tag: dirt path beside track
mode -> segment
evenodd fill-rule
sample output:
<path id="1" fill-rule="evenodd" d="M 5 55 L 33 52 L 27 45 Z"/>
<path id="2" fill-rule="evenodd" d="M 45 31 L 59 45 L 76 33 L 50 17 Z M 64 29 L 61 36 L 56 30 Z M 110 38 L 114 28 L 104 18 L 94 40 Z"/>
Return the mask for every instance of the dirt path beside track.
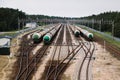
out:
<path id="1" fill-rule="evenodd" d="M 97 48 L 94 54 L 95 60 L 93 62 L 92 73 L 93 71 L 93 77 L 92 75 L 93 80 L 119 80 L 120 78 L 120 60 L 114 56 L 109 52 L 103 49 L 103 48 L 100 44 L 96 43 Z"/>

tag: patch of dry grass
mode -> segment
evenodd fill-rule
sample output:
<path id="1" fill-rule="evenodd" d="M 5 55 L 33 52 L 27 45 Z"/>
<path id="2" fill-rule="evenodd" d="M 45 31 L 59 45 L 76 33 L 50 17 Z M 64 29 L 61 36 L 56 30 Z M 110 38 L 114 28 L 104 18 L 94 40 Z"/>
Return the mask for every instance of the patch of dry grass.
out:
<path id="1" fill-rule="evenodd" d="M 64 73 L 61 78 L 61 80 L 71 80 L 71 77 L 70 76 L 66 76 Z"/>
<path id="2" fill-rule="evenodd" d="M 3 73 L 0 72 L 0 78 L 2 78 L 3 74 Z"/>
<path id="3" fill-rule="evenodd" d="M 0 54 L 0 79 L 3 75 L 2 71 L 4 68 L 8 63 L 8 59 L 7 56 L 1 56 Z"/>
<path id="4" fill-rule="evenodd" d="M 7 56 L 0 56 L 0 73 L 4 67 L 8 64 L 8 60 Z"/>

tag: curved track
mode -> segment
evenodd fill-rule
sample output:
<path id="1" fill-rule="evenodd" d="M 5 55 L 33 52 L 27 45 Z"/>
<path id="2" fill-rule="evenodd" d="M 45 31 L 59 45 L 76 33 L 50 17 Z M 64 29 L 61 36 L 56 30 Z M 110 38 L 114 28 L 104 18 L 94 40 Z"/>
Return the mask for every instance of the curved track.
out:
<path id="1" fill-rule="evenodd" d="M 77 38 L 76 39 L 79 43 L 79 45 L 77 45 L 73 46 L 72 44 L 72 40 L 71 35 L 75 35 L 73 34 L 75 33 L 71 34 L 72 30 L 69 25 L 62 24 L 57 34 L 57 36 L 55 40 L 54 39 L 54 44 L 50 44 L 55 46 L 54 47 L 54 48 L 51 59 L 49 62 L 49 63 L 46 68 L 45 72 L 45 76 L 41 78 L 43 79 L 41 80 L 61 80 L 61 78 L 64 72 L 70 64 L 70 63 L 78 52 L 79 54 L 81 49 L 82 50 L 84 51 L 84 55 L 85 55 L 82 60 L 82 62 L 79 68 L 79 70 L 77 80 L 82 80 L 82 75 L 80 74 L 84 74 L 86 76 L 85 80 L 90 80 L 89 74 L 89 70 L 90 64 L 95 48 L 94 42 L 89 42 L 89 41 L 84 42 L 80 36 Z M 22 56 L 20 64 L 21 66 L 19 70 L 18 74 L 16 78 L 16 80 L 26 80 L 31 79 L 33 72 L 35 72 L 37 68 L 38 63 L 41 61 L 42 57 L 46 54 L 46 50 L 47 50 L 49 46 L 42 46 L 42 48 L 38 50 L 36 54 L 31 58 L 29 58 L 29 54 L 30 54 L 32 48 L 33 50 L 34 46 L 38 46 L 36 45 L 30 46 L 29 44 L 29 47 L 24 48 L 24 47 L 20 50 L 23 50 L 23 54 L 20 56 Z M 61 52 L 63 52 L 62 50 L 62 48 L 66 48 L 66 52 L 64 52 L 64 53 L 68 54 L 67 55 L 61 58 Z M 82 73 L 83 67 L 86 66 L 85 73 Z M 30 50 L 29 52 L 27 52 L 24 54 L 25 51 L 27 51 Z M 26 42 L 23 43 L 26 44 Z M 87 58 L 87 63 L 86 61 Z M 88 65 L 83 65 L 86 64 Z M 85 43 L 87 42 L 87 44 Z"/>
<path id="2" fill-rule="evenodd" d="M 72 45 L 72 41 L 70 33 L 70 30 L 68 25 L 64 25 L 64 29 L 66 26 L 66 35 L 67 35 L 66 39 L 67 43 L 66 41 L 68 48 L 68 55 L 63 59 L 59 60 L 59 54 L 58 56 L 58 60 L 56 63 L 54 59 L 53 61 L 53 59 L 56 53 L 57 47 L 55 47 L 54 54 L 52 60 L 52 61 L 49 68 L 47 72 L 47 74 L 45 78 L 45 80 L 61 80 L 61 77 L 63 73 L 69 65 L 70 61 L 72 61 L 72 60 L 74 57 L 83 46 L 82 44 L 77 46 L 75 47 L 77 48 L 73 48 L 74 47 L 70 45 Z M 71 52 L 69 49 L 69 47 L 72 47 L 72 50 Z M 59 36 L 59 37 L 63 38 L 63 36 Z M 60 39 L 58 41 L 62 39 L 58 38 Z M 61 51 L 61 46 L 60 49 Z"/>
<path id="3" fill-rule="evenodd" d="M 20 54 L 20 56 L 17 62 L 18 64 L 19 62 L 19 70 L 17 75 L 16 80 L 19 80 L 17 78 L 18 76 L 24 68 L 26 65 L 27 67 L 28 60 L 29 62 L 28 58 L 29 54 L 34 47 L 38 45 L 35 44 L 31 46 L 32 45 L 28 45 L 28 42 L 29 44 L 32 40 L 33 39 L 28 39 L 27 41 L 27 36 L 34 32 L 35 32 L 37 31 L 33 31 L 33 32 L 25 34 L 22 38 L 22 41 L 20 46 L 21 46 L 19 50 Z M 39 31 L 38 29 L 37 32 Z"/>
<path id="4" fill-rule="evenodd" d="M 29 63 L 22 71 L 23 72 L 19 73 L 18 77 L 17 75 L 17 80 L 24 80 L 22 79 L 28 80 L 29 77 L 32 72 L 33 72 L 37 65 L 44 55 L 48 47 L 49 46 L 44 46 L 40 49 L 39 50 L 36 54 L 35 56 L 34 54 L 34 56 Z"/>
<path id="5" fill-rule="evenodd" d="M 89 73 L 90 75 L 89 68 L 90 70 L 89 66 L 90 68 L 90 63 L 92 59 L 93 54 L 95 50 L 95 46 L 94 42 L 90 42 L 88 41 L 86 42 L 82 41 L 81 44 L 83 44 L 84 47 L 82 48 L 84 51 L 85 56 L 83 57 L 82 62 L 79 68 L 78 76 L 77 80 L 91 80 L 90 77 L 90 76 Z M 80 38 L 80 40 L 81 40 L 81 39 Z M 89 45 L 89 46 L 88 47 L 88 45 Z M 85 68 L 84 69 L 84 67 L 85 67 Z M 83 78 L 83 76 L 84 76 L 84 77 Z"/>
<path id="6" fill-rule="evenodd" d="M 38 57 L 36 56 L 39 56 L 39 54 L 42 54 L 43 54 L 43 55 L 40 55 L 42 56 L 45 55 L 43 53 L 42 49 L 43 50 L 47 48 L 44 46 L 42 46 L 42 48 L 38 50 L 36 54 L 37 55 L 33 56 L 33 54 L 31 57 L 30 53 L 31 54 L 33 49 L 38 45 L 40 44 L 34 44 L 30 45 L 32 44 L 28 44 L 32 42 L 32 39 L 31 38 L 27 40 L 27 36 L 30 34 L 32 33 L 30 33 L 29 33 L 25 35 L 21 38 L 23 39 L 21 43 L 22 43 L 21 46 L 20 51 L 19 49 L 20 53 L 20 57 L 17 62 L 21 63 L 19 65 L 19 70 L 15 79 L 16 80 L 21 80 L 25 79 L 26 80 L 27 77 L 28 79 L 28 77 L 31 73 L 33 71 L 29 72 L 29 67 L 32 67 L 29 65 L 33 64 L 34 60 L 35 61 L 35 56 Z M 39 29 L 37 32 L 40 32 Z M 34 33 L 32 32 L 36 32 L 36 31 L 31 32 Z M 39 61 L 38 59 L 37 63 Z"/>
<path id="7" fill-rule="evenodd" d="M 79 55 L 83 57 L 80 58 L 80 62 L 78 63 L 80 63 L 78 68 L 77 66 L 78 70 L 77 68 L 78 71 L 76 72 L 77 74 L 75 78 L 77 80 L 91 80 L 90 69 L 91 62 L 93 54 L 95 50 L 95 46 L 94 42 L 86 41 L 86 39 L 84 39 L 80 36 L 78 37 L 76 37 L 76 41 L 80 43 L 78 44 L 82 44 L 83 46 L 81 50 L 83 51 L 79 52 L 81 54 Z M 73 27 L 72 25 L 70 29 L 71 29 L 73 33 L 74 35 L 74 31 L 72 30 L 75 30 L 71 28 Z"/>

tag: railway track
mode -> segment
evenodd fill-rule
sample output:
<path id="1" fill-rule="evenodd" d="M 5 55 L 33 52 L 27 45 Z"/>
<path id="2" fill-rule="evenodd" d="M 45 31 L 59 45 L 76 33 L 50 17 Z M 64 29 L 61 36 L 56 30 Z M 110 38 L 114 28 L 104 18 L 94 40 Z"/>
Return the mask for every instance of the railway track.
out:
<path id="1" fill-rule="evenodd" d="M 54 79 L 55 80 L 61 80 L 61 77 L 64 72 L 69 65 L 69 64 L 73 59 L 78 52 L 80 48 L 79 47 L 78 45 L 74 50 L 74 48 L 72 44 L 72 40 L 71 35 L 73 34 L 70 34 L 71 29 L 70 31 L 69 26 L 70 25 L 65 25 L 66 27 L 66 37 L 67 35 L 66 40 L 67 45 L 66 45 L 68 48 L 68 55 L 62 60 L 61 61 L 59 64 L 58 66 L 57 64 L 57 66 L 59 70 L 56 75 Z M 57 69 L 57 68 L 56 67 L 56 69 Z"/>
<path id="2" fill-rule="evenodd" d="M 120 56 L 120 48 L 116 47 L 113 45 L 112 45 L 108 42 L 106 42 L 103 38 L 102 40 L 99 36 L 95 36 L 94 40 L 100 44 L 106 47 L 103 47 L 112 53 L 117 56 Z M 105 44 L 104 42 L 105 41 Z"/>
<path id="3" fill-rule="evenodd" d="M 60 61 L 58 65 L 55 67 L 54 66 L 54 70 L 53 68 L 47 77 L 47 79 L 45 80 L 60 80 L 61 78 L 60 77 L 62 76 L 59 76 L 63 73 L 61 72 L 65 72 L 64 71 L 67 67 L 70 62 L 73 58 L 78 52 L 82 47 L 81 45 L 80 45 L 76 47 L 73 51 L 69 53 L 69 55 L 64 58 L 64 59 Z M 55 79 L 49 79 L 49 78 L 53 73 L 55 70 L 59 69 L 57 70 L 59 70 L 54 78 Z M 68 59 L 71 55 L 71 57 L 68 61 Z M 64 65 L 63 66 L 63 64 L 64 64 Z"/>
<path id="4" fill-rule="evenodd" d="M 82 44 L 82 46 L 83 46 L 81 50 L 84 50 L 80 52 L 80 54 L 82 57 L 80 58 L 82 58 L 79 63 L 80 63 L 79 67 L 77 67 L 78 69 L 77 68 L 78 72 L 77 70 L 77 76 L 74 78 L 77 80 L 91 80 L 90 73 L 90 69 L 91 61 L 93 54 L 95 50 L 95 46 L 94 42 L 86 41 L 86 39 L 84 39 L 80 36 L 78 37 L 76 37 L 76 41 L 80 43 L 78 44 Z M 72 31 L 74 35 L 74 32 L 72 28 L 69 28 L 72 30 Z"/>
<path id="5" fill-rule="evenodd" d="M 32 70 L 29 74 L 29 67 L 31 62 L 32 65 L 32 61 L 35 61 L 32 59 L 36 58 L 32 55 L 31 57 L 30 54 L 31 54 L 33 49 L 38 45 L 40 44 L 36 44 L 28 45 L 28 43 L 31 43 L 32 39 L 31 38 L 27 40 L 27 36 L 32 33 L 27 33 L 29 34 L 24 35 L 22 39 L 23 39 L 22 42 L 21 47 L 19 51 L 21 52 L 20 55 L 20 57 L 17 62 L 21 63 L 19 65 L 19 70 L 17 75 L 15 79 L 16 80 L 22 80 L 23 79 L 28 80 L 25 78 L 29 78 L 26 76 L 30 76 L 28 75 L 31 74 Z M 40 49 L 38 50 L 36 54 L 38 54 L 36 56 L 40 54 L 41 53 L 42 53 L 41 49 L 45 50 L 43 48 L 46 48 L 44 46 Z M 39 30 L 36 31 L 39 32 Z M 33 32 L 35 32 L 34 30 Z M 27 67 L 27 71 L 26 69 Z M 23 73 L 25 74 L 22 74 Z"/>
<path id="6" fill-rule="evenodd" d="M 62 24 L 60 31 L 59 30 L 58 35 L 54 43 L 55 43 L 54 49 L 51 60 L 50 61 L 48 68 L 47 66 L 47 71 L 45 75 L 46 75 L 45 78 L 45 80 L 53 80 L 55 76 L 55 74 L 56 74 L 58 70 L 54 71 L 52 74 L 52 78 L 51 76 L 49 77 L 48 77 L 51 71 L 55 66 L 59 64 L 59 60 L 61 49 L 63 38 L 64 32 L 63 34 L 64 28 Z M 57 56 L 57 60 L 54 59 L 56 54 L 58 55 Z M 59 54 L 57 54 L 57 53 L 58 53 Z"/>
<path id="7" fill-rule="evenodd" d="M 80 45 L 73 46 L 72 43 L 71 33 L 72 31 L 70 27 L 68 26 L 70 25 L 66 25 L 62 24 L 60 29 L 57 34 L 58 34 L 57 38 L 54 40 L 54 44 L 55 43 L 53 52 L 50 62 L 49 60 L 49 64 L 46 68 L 45 76 L 41 79 L 46 80 L 61 80 L 61 77 L 63 73 L 69 65 L 69 64 L 73 59 L 78 52 L 82 49 L 84 50 L 85 54 L 85 56 L 80 67 L 79 74 L 80 75 L 81 75 L 82 67 L 84 66 L 83 64 L 85 63 L 86 57 L 87 59 L 89 55 L 89 59 L 87 63 L 88 63 L 86 70 L 86 80 L 89 80 L 89 67 L 91 60 L 94 50 L 95 49 L 91 49 L 95 47 L 93 46 L 94 47 L 90 47 L 95 44 L 93 42 L 89 43 L 91 42 L 87 43 L 91 46 L 87 47 L 84 42 L 81 42 L 79 41 L 83 41 L 82 40 L 80 37 L 76 39 L 81 43 L 78 44 Z M 24 54 L 25 51 L 31 50 L 35 47 L 33 46 L 37 46 L 37 44 L 30 46 L 25 48 L 24 46 L 21 50 L 23 49 L 23 53 L 20 55 L 22 56 L 20 64 L 21 65 L 17 76 L 16 79 L 17 80 L 29 80 L 31 79 L 33 74 L 35 74 L 32 72 L 36 72 L 38 63 L 40 63 L 41 60 L 46 53 L 46 49 L 47 50 L 49 46 L 47 46 L 43 45 L 31 59 L 29 56 L 29 55 L 31 52 L 32 51 L 27 52 Z M 60 56 L 61 58 L 61 53 L 63 42 L 63 40 L 64 36 L 66 36 L 66 40 L 64 40 L 65 41 L 67 42 L 63 45 L 66 46 L 67 52 L 64 53 L 67 53 L 67 57 L 66 55 L 65 57 L 61 59 Z M 78 76 L 78 80 L 81 80 L 81 76 Z M 26 42 L 23 43 L 26 44 Z M 53 45 L 52 43 L 51 45 Z M 56 55 L 57 53 L 57 57 Z M 56 60 L 55 58 L 56 56 Z"/>
<path id="8" fill-rule="evenodd" d="M 84 54 L 86 55 L 83 57 L 82 62 L 79 68 L 78 77 L 77 80 L 90 80 L 90 75 L 89 76 L 90 72 L 89 72 L 90 63 L 94 52 L 95 50 L 95 45 L 94 42 L 87 42 L 87 46 L 86 45 L 85 42 L 81 42 L 81 44 L 83 44 L 83 47 L 82 48 L 84 50 Z M 80 38 L 81 41 L 82 39 Z M 89 45 L 89 47 L 87 47 Z M 83 76 L 85 77 L 83 78 Z M 84 67 L 85 67 L 85 68 Z M 85 72 L 86 71 L 86 72 Z M 84 76 L 85 75 L 85 76 Z"/>
<path id="9" fill-rule="evenodd" d="M 60 60 L 59 58 L 60 54 L 61 46 L 58 47 L 60 48 L 59 51 L 58 60 L 56 60 L 58 61 L 54 60 L 54 57 L 56 53 L 58 46 L 55 47 L 54 53 L 51 61 L 50 66 L 48 70 L 47 74 L 45 78 L 45 80 L 61 80 L 61 77 L 63 73 L 69 65 L 70 62 L 70 60 L 71 62 L 74 57 L 83 46 L 81 45 L 79 45 L 75 48 L 74 49 L 73 46 L 70 46 L 72 43 L 70 32 L 69 26 L 65 25 L 63 26 L 66 27 L 66 31 L 67 39 L 66 37 L 67 44 L 68 48 L 67 46 L 68 50 L 68 54 L 65 58 Z M 59 37 L 57 43 L 59 40 L 63 40 L 59 38 L 63 38 L 64 37 L 59 35 Z M 70 52 L 69 47 L 71 47 L 73 48 L 72 49 Z M 63 28 L 62 31 L 64 31 Z M 61 43 L 63 42 L 61 41 L 60 41 Z"/>
<path id="10" fill-rule="evenodd" d="M 32 59 L 28 64 L 22 71 L 22 72 L 18 74 L 20 75 L 18 75 L 16 80 L 24 80 L 22 79 L 26 80 L 31 79 L 30 76 L 36 67 L 39 62 L 45 54 L 47 49 L 48 49 L 48 46 L 44 46 L 40 49 L 39 50 L 35 55 L 34 55 Z"/>
<path id="11" fill-rule="evenodd" d="M 66 39 L 68 48 L 68 56 L 69 54 L 71 47 L 73 51 L 72 41 L 71 34 L 70 35 L 69 25 L 66 25 L 66 37 L 67 35 Z"/>
<path id="12" fill-rule="evenodd" d="M 36 46 L 36 44 L 31 46 L 27 44 L 30 43 L 32 41 L 32 39 L 29 39 L 27 40 L 27 36 L 30 35 L 31 33 L 28 33 L 26 34 L 22 37 L 23 40 L 22 41 L 20 46 L 21 46 L 19 50 L 20 53 L 20 56 L 18 60 L 17 63 L 19 63 L 18 65 L 19 65 L 19 70 L 17 75 L 17 77 L 19 73 L 24 69 L 25 66 L 27 66 L 29 60 L 28 60 L 29 54 L 31 51 Z M 36 31 L 31 32 L 33 33 L 33 32 L 36 32 Z M 16 79 L 17 80 L 17 78 Z M 38 31 L 38 30 L 37 30 Z"/>

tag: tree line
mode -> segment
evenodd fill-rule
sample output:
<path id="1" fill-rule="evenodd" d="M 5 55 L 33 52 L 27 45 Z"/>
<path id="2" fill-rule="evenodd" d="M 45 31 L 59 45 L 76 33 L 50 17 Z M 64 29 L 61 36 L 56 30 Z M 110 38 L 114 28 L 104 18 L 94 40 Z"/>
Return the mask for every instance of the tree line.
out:
<path id="1" fill-rule="evenodd" d="M 63 17 L 55 16 L 39 15 L 30 15 L 24 14 L 26 13 L 18 10 L 19 9 L 5 8 L 0 8 L 0 31 L 6 31 L 17 30 L 18 28 L 18 22 L 20 19 L 20 24 L 19 28 L 22 28 L 23 27 L 22 22 L 23 24 L 22 19 L 23 21 L 26 20 L 39 20 L 38 24 L 42 25 L 46 24 L 50 24 L 51 22 L 49 21 L 50 19 L 55 21 L 56 23 L 57 21 L 57 19 L 64 20 L 62 21 L 69 20 L 79 20 L 84 19 L 91 20 L 93 19 L 98 20 L 102 20 L 102 22 L 111 20 L 114 21 L 114 36 L 119 37 L 120 39 L 120 12 L 116 12 L 118 11 L 114 12 L 110 11 L 111 12 L 106 12 L 96 15 L 89 16 L 85 17 L 77 18 Z M 104 32 L 112 32 L 112 25 L 110 24 L 106 24 L 102 23 L 101 26 L 101 31 Z M 97 30 L 99 30 L 99 24 L 95 23 L 94 24 L 94 27 L 92 27 L 93 25 L 93 24 L 86 24 L 84 25 L 88 25 L 88 26 L 93 28 Z M 41 21 L 41 20 L 47 20 L 42 22 Z M 24 23 L 25 24 L 27 21 L 24 22 Z"/>
<path id="2" fill-rule="evenodd" d="M 0 31 L 7 31 L 16 30 L 22 28 L 23 28 L 23 24 L 24 22 L 24 26 L 27 22 L 29 22 L 33 20 L 40 19 L 38 20 L 47 19 L 65 19 L 63 18 L 68 19 L 70 18 L 68 17 L 57 17 L 53 16 L 41 15 L 30 15 L 24 14 L 26 13 L 18 10 L 19 9 L 5 8 L 0 8 Z M 38 22 L 38 24 L 42 25 L 46 24 L 50 24 L 50 22 Z M 19 21 L 19 25 L 18 23 Z"/>
<path id="3" fill-rule="evenodd" d="M 17 10 L 19 9 L 5 8 L 0 8 L 0 31 L 6 31 L 17 30 L 18 28 L 18 19 L 25 19 L 26 18 L 26 14 L 24 12 Z M 20 24 L 22 24 L 21 21 Z M 22 28 L 22 26 L 19 27 Z"/>

